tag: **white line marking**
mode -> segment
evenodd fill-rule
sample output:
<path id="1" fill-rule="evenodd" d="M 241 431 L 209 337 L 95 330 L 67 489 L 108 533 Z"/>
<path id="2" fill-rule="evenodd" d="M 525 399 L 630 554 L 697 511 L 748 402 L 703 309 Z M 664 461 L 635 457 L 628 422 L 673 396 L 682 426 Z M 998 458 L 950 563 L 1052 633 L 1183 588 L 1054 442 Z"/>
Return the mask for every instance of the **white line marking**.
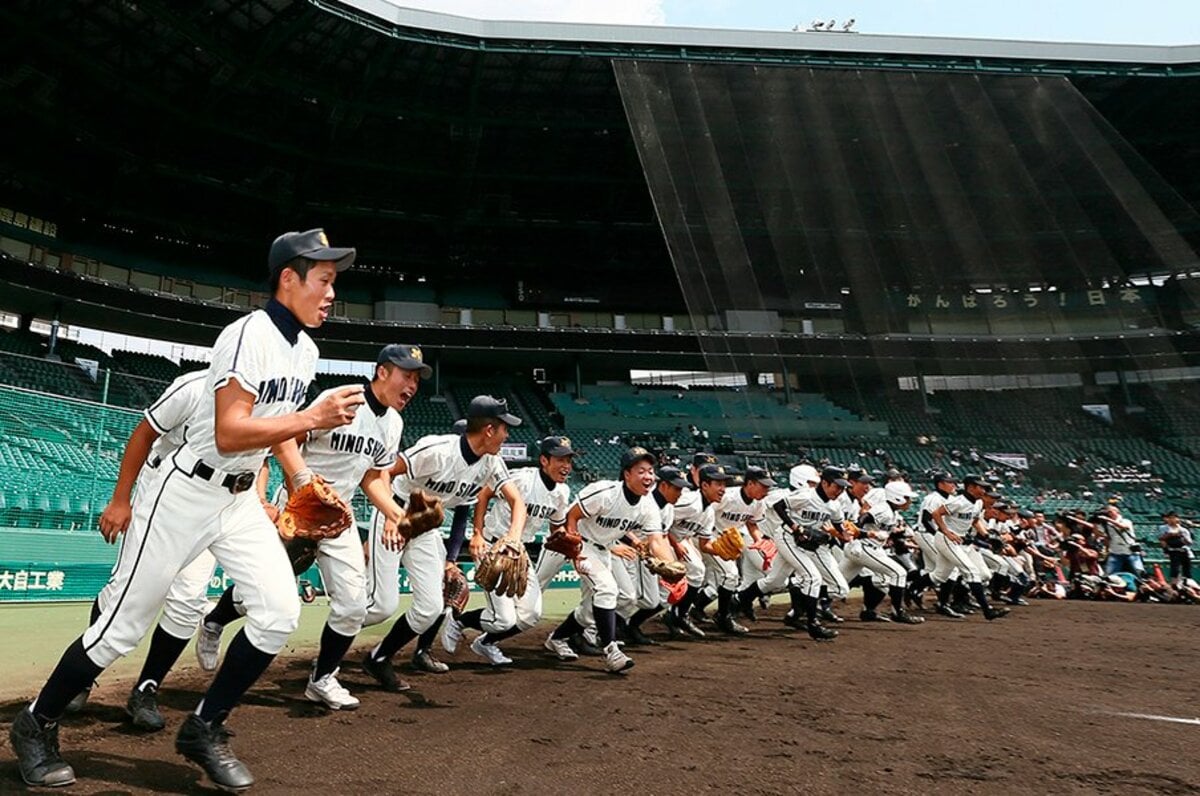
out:
<path id="1" fill-rule="evenodd" d="M 1167 716 L 1152 714 L 1135 713 L 1125 712 L 1115 712 L 1111 714 L 1114 715 L 1124 717 L 1167 722 L 1200 726 L 1200 718 L 1187 718 Z"/>

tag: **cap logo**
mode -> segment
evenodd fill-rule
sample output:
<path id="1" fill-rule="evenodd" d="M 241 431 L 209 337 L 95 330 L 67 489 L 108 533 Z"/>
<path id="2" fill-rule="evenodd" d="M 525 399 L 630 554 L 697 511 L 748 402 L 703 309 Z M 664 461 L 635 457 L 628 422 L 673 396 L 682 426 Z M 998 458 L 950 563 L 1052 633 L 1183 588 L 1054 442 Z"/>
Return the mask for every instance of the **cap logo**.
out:
<path id="1" fill-rule="evenodd" d="M 572 447 L 570 438 L 565 437 L 559 437 L 559 443 L 562 447 L 566 447 L 568 448 Z"/>
<path id="2" fill-rule="evenodd" d="M 419 362 L 423 362 L 423 355 L 421 349 L 418 347 L 411 347 L 410 350 L 410 356 L 414 359 Z"/>
<path id="3" fill-rule="evenodd" d="M 328 248 L 330 245 L 328 238 L 325 232 L 323 230 L 319 232 L 317 237 L 320 244 L 325 247 Z"/>
<path id="4" fill-rule="evenodd" d="M 645 448 L 639 447 L 634 447 L 629 449 L 629 454 L 633 456 L 645 456 L 650 454 Z"/>

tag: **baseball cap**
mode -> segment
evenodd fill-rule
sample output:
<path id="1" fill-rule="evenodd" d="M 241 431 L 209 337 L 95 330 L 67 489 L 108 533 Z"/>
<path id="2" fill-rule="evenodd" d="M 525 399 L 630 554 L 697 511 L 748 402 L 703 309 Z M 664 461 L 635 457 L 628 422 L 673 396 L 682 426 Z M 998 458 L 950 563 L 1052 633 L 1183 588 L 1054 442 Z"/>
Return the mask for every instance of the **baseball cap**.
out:
<path id="1" fill-rule="evenodd" d="M 652 465 L 657 462 L 657 458 L 644 447 L 635 446 L 626 450 L 622 455 L 620 461 L 621 472 L 629 470 L 636 464 L 641 461 L 649 461 Z"/>
<path id="2" fill-rule="evenodd" d="M 765 469 L 758 467 L 748 467 L 744 474 L 744 479 L 745 483 L 755 482 L 768 487 L 776 486 L 776 482 Z"/>
<path id="3" fill-rule="evenodd" d="M 855 482 L 869 484 L 873 484 L 875 480 L 871 475 L 861 471 L 855 471 L 848 474 L 850 481 Z"/>
<path id="4" fill-rule="evenodd" d="M 846 473 L 842 469 L 835 467 L 825 467 L 821 473 L 821 480 L 836 484 L 844 488 L 850 486 L 850 482 L 845 477 Z"/>
<path id="5" fill-rule="evenodd" d="M 577 455 L 571 445 L 571 441 L 568 437 L 551 435 L 546 437 L 540 441 L 539 448 L 539 454 L 551 457 L 565 457 Z"/>
<path id="6" fill-rule="evenodd" d="M 709 464 L 700 468 L 699 473 L 699 480 L 704 481 L 728 483 L 733 480 L 733 476 L 726 472 L 723 466 L 715 464 Z"/>
<path id="7" fill-rule="evenodd" d="M 657 477 L 660 481 L 682 489 L 688 486 L 688 482 L 679 469 L 673 466 L 664 466 L 657 471 Z"/>
<path id="8" fill-rule="evenodd" d="M 520 418 L 509 413 L 506 399 L 485 395 L 478 395 L 471 400 L 467 410 L 467 418 L 492 418 L 497 419 L 510 426 L 519 426 L 523 422 Z"/>
<path id="9" fill-rule="evenodd" d="M 452 432 L 460 435 L 465 433 L 468 424 L 466 418 L 460 419 L 454 422 L 451 427 Z"/>
<path id="10" fill-rule="evenodd" d="M 991 483 L 980 476 L 972 474 L 964 477 L 961 482 L 963 486 L 981 486 L 987 488 Z"/>
<path id="11" fill-rule="evenodd" d="M 900 505 L 916 496 L 910 485 L 906 482 L 902 481 L 892 481 L 883 486 L 887 502 L 891 504 Z"/>
<path id="12" fill-rule="evenodd" d="M 271 245 L 268 257 L 268 269 L 270 276 L 278 273 L 289 262 L 297 258 L 302 258 L 312 261 L 333 261 L 338 272 L 344 271 L 352 265 L 356 256 L 356 248 L 336 248 L 330 246 L 328 238 L 323 229 L 317 228 L 303 232 L 286 232 L 276 238 Z"/>
<path id="13" fill-rule="evenodd" d="M 718 459 L 716 455 L 708 452 L 699 451 L 694 454 L 692 461 L 692 466 L 699 467 L 710 464 L 718 464 Z"/>
<path id="14" fill-rule="evenodd" d="M 1020 509 L 1018 512 L 1018 516 L 1023 519 L 1035 519 L 1035 514 L 1033 511 L 1026 509 Z"/>
<path id="15" fill-rule="evenodd" d="M 432 368 L 424 363 L 422 350 L 418 346 L 405 344 L 391 344 L 382 348 L 377 358 L 377 364 L 392 364 L 404 370 L 420 371 L 422 379 L 428 379 L 432 374 Z"/>
<path id="16" fill-rule="evenodd" d="M 1170 509 L 1171 510 L 1164 511 L 1162 515 L 1164 517 L 1178 517 L 1179 515 L 1176 510 Z"/>
<path id="17" fill-rule="evenodd" d="M 958 484 L 958 479 L 953 474 L 947 471 L 943 471 L 934 474 L 932 480 L 934 483 L 945 482 Z"/>
<path id="18" fill-rule="evenodd" d="M 791 487 L 796 488 L 807 487 L 810 483 L 814 483 L 820 480 L 820 475 L 814 466 L 807 464 L 803 464 L 793 467 L 789 473 L 789 483 Z"/>

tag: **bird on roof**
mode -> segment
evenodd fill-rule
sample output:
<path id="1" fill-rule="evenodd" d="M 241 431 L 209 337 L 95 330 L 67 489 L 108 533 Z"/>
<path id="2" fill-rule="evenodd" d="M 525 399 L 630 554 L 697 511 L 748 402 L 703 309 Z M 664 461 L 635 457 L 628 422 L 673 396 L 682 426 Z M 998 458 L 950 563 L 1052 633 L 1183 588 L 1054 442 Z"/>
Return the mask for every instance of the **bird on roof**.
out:
<path id="1" fill-rule="evenodd" d="M 855 19 L 851 18 L 845 22 L 842 26 L 842 31 L 849 32 L 851 28 L 855 23 Z"/>
<path id="2" fill-rule="evenodd" d="M 811 25 L 813 30 L 822 30 L 824 27 L 824 22 L 814 20 Z"/>

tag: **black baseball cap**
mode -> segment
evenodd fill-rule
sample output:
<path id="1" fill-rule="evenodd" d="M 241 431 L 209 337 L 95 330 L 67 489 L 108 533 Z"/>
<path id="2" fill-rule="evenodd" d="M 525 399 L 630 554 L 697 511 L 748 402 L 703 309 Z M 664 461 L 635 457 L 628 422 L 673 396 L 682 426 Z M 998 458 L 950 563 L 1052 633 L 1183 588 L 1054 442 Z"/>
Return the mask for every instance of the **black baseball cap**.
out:
<path id="1" fill-rule="evenodd" d="M 432 374 L 432 368 L 424 363 L 422 351 L 419 346 L 404 344 L 391 344 L 382 348 L 377 358 L 377 364 L 392 364 L 404 370 L 420 371 L 422 379 L 428 379 Z"/>
<path id="2" fill-rule="evenodd" d="M 652 465 L 657 463 L 657 458 L 649 451 L 645 447 L 635 446 L 626 450 L 622 455 L 620 461 L 620 467 L 622 472 L 629 470 L 636 464 L 641 461 L 649 461 Z"/>
<path id="3" fill-rule="evenodd" d="M 724 467 L 716 464 L 707 464 L 700 468 L 698 473 L 700 481 L 718 482 L 727 483 L 735 478 L 725 471 Z"/>
<path id="4" fill-rule="evenodd" d="M 452 432 L 461 435 L 465 433 L 467 426 L 467 420 L 465 419 L 460 419 L 454 422 L 451 427 Z"/>
<path id="5" fill-rule="evenodd" d="M 338 272 L 344 271 L 352 265 L 356 256 L 356 249 L 331 247 L 328 238 L 323 229 L 318 228 L 302 232 L 286 232 L 276 238 L 271 245 L 268 257 L 268 272 L 273 276 L 292 260 L 302 258 L 312 261 L 333 261 Z"/>
<path id="6" fill-rule="evenodd" d="M 765 469 L 758 467 L 748 467 L 744 474 L 744 481 L 747 483 L 755 482 L 768 487 L 776 486 L 776 482 Z"/>
<path id="7" fill-rule="evenodd" d="M 692 466 L 699 467 L 706 465 L 719 463 L 716 455 L 708 452 L 699 451 L 694 454 L 692 461 Z"/>
<path id="8" fill-rule="evenodd" d="M 467 410 L 467 418 L 492 418 L 497 419 L 509 426 L 520 426 L 522 422 L 521 418 L 509 413 L 506 399 L 485 395 L 478 395 L 471 400 Z"/>
<path id="9" fill-rule="evenodd" d="M 872 484 L 876 481 L 873 476 L 861 471 L 856 471 L 847 475 L 850 476 L 849 480 L 855 482 L 868 484 Z"/>
<path id="10" fill-rule="evenodd" d="M 821 473 L 821 480 L 839 485 L 844 488 L 849 487 L 850 483 L 846 478 L 846 473 L 841 468 L 833 467 L 825 467 Z"/>
<path id="11" fill-rule="evenodd" d="M 1023 519 L 1035 519 L 1035 514 L 1033 511 L 1026 509 L 1020 509 L 1018 512 L 1018 516 Z"/>
<path id="12" fill-rule="evenodd" d="M 932 480 L 934 483 L 945 482 L 958 484 L 958 478 L 948 471 L 943 471 L 934 474 Z"/>
<path id="13" fill-rule="evenodd" d="M 980 486 L 986 488 L 990 487 L 990 482 L 977 475 L 972 474 L 964 477 L 961 482 L 963 486 Z"/>
<path id="14" fill-rule="evenodd" d="M 664 466 L 657 471 L 657 476 L 658 480 L 676 487 L 682 489 L 688 486 L 688 482 L 679 469 L 673 466 Z"/>
<path id="15" fill-rule="evenodd" d="M 571 447 L 571 441 L 568 437 L 552 435 L 546 437 L 540 441 L 539 448 L 539 455 L 551 457 L 566 457 L 576 455 L 576 451 Z"/>

